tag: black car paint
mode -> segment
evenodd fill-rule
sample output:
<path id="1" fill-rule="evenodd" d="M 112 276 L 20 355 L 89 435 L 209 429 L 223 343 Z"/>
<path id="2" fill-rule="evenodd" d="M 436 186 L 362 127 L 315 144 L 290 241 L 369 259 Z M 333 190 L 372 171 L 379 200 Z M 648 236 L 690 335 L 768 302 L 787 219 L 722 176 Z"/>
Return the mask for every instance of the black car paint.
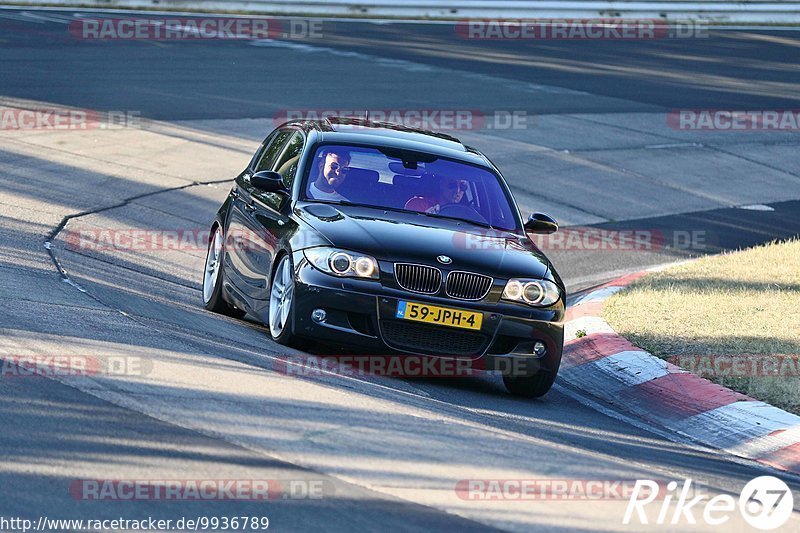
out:
<path id="1" fill-rule="evenodd" d="M 484 330 L 493 340 L 481 356 L 487 356 L 499 335 L 540 340 L 548 346 L 547 355 L 534 365 L 556 373 L 561 357 L 566 294 L 563 283 L 547 258 L 524 233 L 518 212 L 514 206 L 520 227 L 517 231 L 493 231 L 462 221 L 368 207 L 328 204 L 301 200 L 301 186 L 310 169 L 310 159 L 320 144 L 334 142 L 430 153 L 490 169 L 501 178 L 502 186 L 513 202 L 513 198 L 498 169 L 477 151 L 438 137 L 433 144 L 425 144 L 417 134 L 410 140 L 399 134 L 384 138 L 374 131 L 338 133 L 324 124 L 299 123 L 281 126 L 304 131 L 305 145 L 292 187 L 285 192 L 266 192 L 253 187 L 249 181 L 258 153 L 246 170 L 237 177 L 230 196 L 218 211 L 216 222 L 233 241 L 225 250 L 223 277 L 225 299 L 267 323 L 269 290 L 277 259 L 286 253 L 292 258 L 297 284 L 296 305 L 293 327 L 296 333 L 377 351 L 393 350 L 380 333 L 379 320 L 385 319 L 400 299 L 481 311 L 485 315 Z M 393 262 L 414 262 L 441 267 L 434 259 L 442 253 L 454 259 L 449 269 L 471 271 L 491 276 L 495 281 L 488 295 L 478 302 L 456 300 L 440 295 L 424 295 L 403 291 L 393 279 Z M 318 271 L 305 260 L 302 249 L 323 245 L 339 247 L 374 256 L 379 261 L 381 272 L 379 281 L 335 277 Z M 505 282 L 512 276 L 551 280 L 561 288 L 562 298 L 552 306 L 542 309 L 500 299 Z M 319 325 L 310 320 L 310 309 L 327 305 L 331 310 L 367 309 L 374 319 L 367 332 L 357 331 L 345 320 L 340 324 Z M 531 358 L 530 354 L 506 353 L 507 357 Z"/>

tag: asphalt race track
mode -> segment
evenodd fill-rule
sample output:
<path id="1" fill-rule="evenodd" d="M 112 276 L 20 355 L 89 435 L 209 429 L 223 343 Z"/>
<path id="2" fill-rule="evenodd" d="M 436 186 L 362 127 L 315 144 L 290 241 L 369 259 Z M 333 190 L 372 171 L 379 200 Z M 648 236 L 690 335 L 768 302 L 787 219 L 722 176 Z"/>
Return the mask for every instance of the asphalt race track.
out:
<path id="1" fill-rule="evenodd" d="M 436 380 L 324 375 L 297 377 L 280 371 L 279 358 L 296 353 L 271 342 L 263 326 L 210 314 L 200 304 L 205 245 L 175 249 L 91 249 L 74 245 L 81 230 L 164 230 L 202 233 L 255 148 L 287 110 L 476 110 L 488 118 L 500 111 L 525 116 L 524 128 L 477 127 L 452 133 L 485 152 L 505 174 L 524 213 L 544 210 L 566 226 L 659 235 L 658 244 L 640 249 L 596 249 L 557 241 L 546 249 L 572 291 L 580 291 L 630 271 L 800 233 L 800 143 L 796 131 L 688 131 L 669 127 L 669 112 L 684 109 L 800 109 L 799 30 L 714 29 L 705 37 L 646 41 L 469 41 L 458 36 L 451 25 L 326 20 L 321 37 L 298 40 L 186 41 L 87 41 L 74 38 L 67 30 L 73 11 L 0 9 L 0 107 L 70 107 L 135 115 L 137 127 L 47 131 L 2 129 L 0 137 L 0 355 L 87 355 L 139 361 L 141 375 L 0 379 L 0 516 L 100 519 L 123 517 L 267 516 L 274 530 L 386 531 L 391 530 L 631 531 L 622 521 L 626 501 L 476 501 L 459 498 L 455 485 L 468 479 L 694 480 L 708 493 L 738 495 L 746 482 L 771 470 L 684 442 L 677 442 L 590 400 L 586 392 L 559 383 L 543 400 L 527 401 L 506 395 L 499 377 Z M 289 497 L 266 502 L 84 500 L 70 492 L 77 480 L 266 479 L 319 487 L 324 497 Z M 794 513 L 786 531 L 800 526 L 800 480 L 782 475 L 795 493 Z"/>

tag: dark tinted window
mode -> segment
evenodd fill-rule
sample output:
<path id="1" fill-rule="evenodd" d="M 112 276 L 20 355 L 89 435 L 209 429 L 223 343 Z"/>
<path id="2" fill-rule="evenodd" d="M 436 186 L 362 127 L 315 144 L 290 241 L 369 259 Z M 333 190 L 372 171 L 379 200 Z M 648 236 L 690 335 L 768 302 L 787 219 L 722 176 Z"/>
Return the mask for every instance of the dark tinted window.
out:
<path id="1" fill-rule="evenodd" d="M 287 143 L 283 152 L 273 167 L 274 170 L 283 176 L 285 183 L 290 189 L 295 178 L 300 158 L 304 145 L 304 135 L 300 132 L 296 130 Z"/>
<path id="2" fill-rule="evenodd" d="M 273 165 L 281 154 L 284 148 L 294 132 L 291 130 L 280 130 L 275 136 L 264 152 L 259 162 L 254 170 L 256 172 L 273 169 Z"/>
<path id="3" fill-rule="evenodd" d="M 272 132 L 261 144 L 251 160 L 250 164 L 248 165 L 248 169 L 252 170 L 256 168 L 258 163 L 261 159 L 267 146 L 269 145 L 277 133 L 278 132 Z"/>
<path id="4" fill-rule="evenodd" d="M 437 217 L 463 220 L 499 229 L 520 230 L 516 210 L 499 177 L 487 168 L 425 154 L 395 154 L 393 150 L 340 145 L 325 145 L 318 148 L 304 188 L 305 198 L 309 199 L 417 212 Z M 337 165 L 330 166 L 334 158 Z"/>

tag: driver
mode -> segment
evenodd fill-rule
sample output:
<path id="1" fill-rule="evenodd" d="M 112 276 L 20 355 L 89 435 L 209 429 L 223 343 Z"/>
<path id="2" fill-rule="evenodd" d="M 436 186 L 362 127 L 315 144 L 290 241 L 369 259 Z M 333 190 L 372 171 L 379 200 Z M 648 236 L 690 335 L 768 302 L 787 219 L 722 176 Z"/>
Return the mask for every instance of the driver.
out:
<path id="1" fill-rule="evenodd" d="M 341 201 L 347 200 L 338 190 L 345 181 L 350 161 L 350 155 L 348 151 L 332 149 L 324 152 L 319 157 L 319 163 L 317 167 L 317 179 L 310 184 L 309 189 L 309 193 L 312 198 L 320 200 Z"/>
<path id="2" fill-rule="evenodd" d="M 447 177 L 443 177 L 438 180 L 438 188 L 435 196 L 431 198 L 427 198 L 423 196 L 416 196 L 410 199 L 405 205 L 405 209 L 434 214 L 437 214 L 443 206 L 450 204 L 460 204 L 468 187 L 468 181 L 461 179 L 456 179 Z"/>

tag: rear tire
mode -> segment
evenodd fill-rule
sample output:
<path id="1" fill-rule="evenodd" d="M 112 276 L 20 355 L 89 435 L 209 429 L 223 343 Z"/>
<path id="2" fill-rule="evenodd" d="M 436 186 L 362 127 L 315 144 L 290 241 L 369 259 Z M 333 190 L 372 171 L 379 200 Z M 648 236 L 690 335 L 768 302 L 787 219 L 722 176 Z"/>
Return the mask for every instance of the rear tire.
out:
<path id="1" fill-rule="evenodd" d="M 244 317 L 246 312 L 233 306 L 226 301 L 223 296 L 222 278 L 223 274 L 224 238 L 220 227 L 215 225 L 210 236 L 203 278 L 203 293 L 204 307 L 208 310 L 238 319 Z"/>
<path id="2" fill-rule="evenodd" d="M 551 388 L 557 376 L 557 372 L 540 371 L 532 376 L 503 376 L 504 384 L 509 392 L 514 395 L 529 398 L 536 398 L 544 396 Z"/>

